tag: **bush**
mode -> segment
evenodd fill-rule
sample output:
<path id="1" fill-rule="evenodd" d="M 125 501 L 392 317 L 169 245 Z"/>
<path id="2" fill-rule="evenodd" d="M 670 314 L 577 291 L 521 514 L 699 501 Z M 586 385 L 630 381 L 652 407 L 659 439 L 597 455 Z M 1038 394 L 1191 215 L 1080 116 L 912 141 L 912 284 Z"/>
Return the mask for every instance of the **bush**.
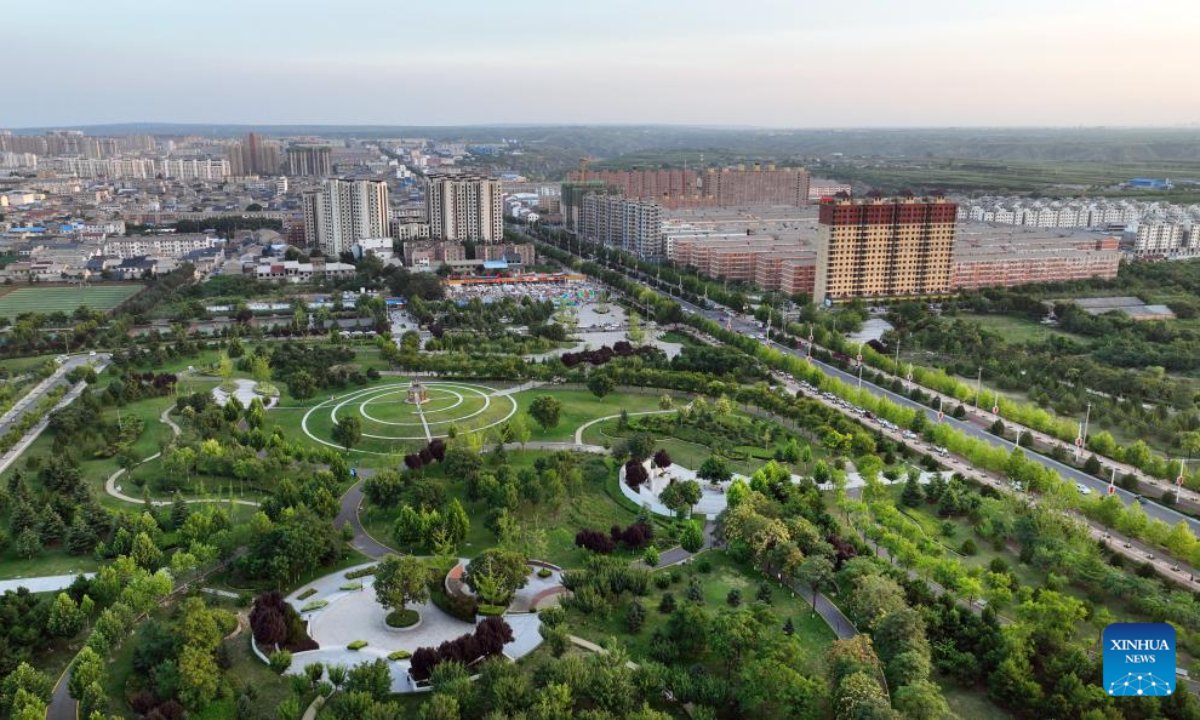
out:
<path id="1" fill-rule="evenodd" d="M 548 568 L 543 567 L 538 569 L 537 574 L 536 572 L 538 578 L 545 579 L 549 578 L 553 575 L 553 571 Z"/>
<path id="2" fill-rule="evenodd" d="M 376 574 L 377 566 L 368 567 L 356 570 L 345 573 L 344 577 L 349 580 L 357 579 Z"/>
<path id="3" fill-rule="evenodd" d="M 355 591 L 362 590 L 364 584 L 360 582 L 352 582 L 341 585 L 339 589 L 342 591 Z"/>
<path id="4" fill-rule="evenodd" d="M 552 626 L 551 627 L 560 625 L 566 621 L 566 612 L 562 607 L 552 606 L 538 612 L 542 625 Z"/>
<path id="5" fill-rule="evenodd" d="M 301 608 L 301 612 L 309 612 L 321 609 L 328 605 L 328 601 L 324 600 L 316 600 L 306 604 Z"/>
<path id="6" fill-rule="evenodd" d="M 282 675 L 292 664 L 292 657 L 291 653 L 285 650 L 280 650 L 269 655 L 269 664 L 271 669 L 278 674 Z"/>
<path id="7" fill-rule="evenodd" d="M 479 604 L 477 608 L 477 614 L 488 617 L 497 617 L 503 615 L 507 608 L 506 606 L 499 605 Z"/>
<path id="8" fill-rule="evenodd" d="M 672 579 L 670 573 L 659 573 L 654 576 L 654 584 L 659 589 L 665 589 L 670 586 Z"/>
<path id="9" fill-rule="evenodd" d="M 348 650 L 356 651 L 368 646 L 368 642 L 364 640 L 357 640 L 348 644 L 347 647 Z"/>
<path id="10" fill-rule="evenodd" d="M 394 610 L 388 613 L 385 620 L 386 624 L 390 627 L 395 628 L 405 628 L 414 626 L 419 622 L 420 618 L 419 614 L 416 610 L 408 609 L 403 610 Z"/>
<path id="11" fill-rule="evenodd" d="M 663 594 L 658 607 L 659 611 L 664 614 L 670 614 L 675 608 L 675 600 L 673 594 L 669 592 Z"/>
<path id="12" fill-rule="evenodd" d="M 297 596 L 297 599 L 301 601 L 305 600 L 318 592 L 315 588 L 309 588 L 304 591 Z"/>
<path id="13" fill-rule="evenodd" d="M 976 555 L 978 551 L 977 545 L 973 539 L 967 538 L 961 545 L 960 550 L 963 555 L 972 556 Z"/>
<path id="14" fill-rule="evenodd" d="M 710 560 L 706 557 L 701 557 L 696 563 L 696 568 L 700 573 L 705 574 L 711 573 L 713 568 Z"/>
<path id="15" fill-rule="evenodd" d="M 647 566 L 652 567 L 657 566 L 660 560 L 659 551 L 654 547 L 652 546 L 647 548 L 643 556 L 643 561 Z M 656 577 L 655 583 L 659 584 L 659 578 Z M 669 584 L 669 579 L 667 581 Z"/>
<path id="16" fill-rule="evenodd" d="M 406 650 L 398 650 L 391 653 L 387 656 L 389 660 L 396 661 L 412 658 L 412 653 Z"/>

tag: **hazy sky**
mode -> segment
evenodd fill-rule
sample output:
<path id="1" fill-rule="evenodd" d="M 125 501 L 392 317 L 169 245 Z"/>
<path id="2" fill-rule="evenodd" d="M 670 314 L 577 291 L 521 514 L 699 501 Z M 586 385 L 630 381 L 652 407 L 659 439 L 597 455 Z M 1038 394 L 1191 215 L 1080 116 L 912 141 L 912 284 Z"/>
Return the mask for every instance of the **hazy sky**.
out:
<path id="1" fill-rule="evenodd" d="M 387 124 L 588 123 L 734 124 L 790 127 L 1000 125 L 1174 125 L 1200 122 L 1200 69 L 1192 59 L 1200 29 L 1200 3 L 1195 0 L 860 0 L 853 2 L 794 0 L 439 0 L 43 0 L 6 6 L 0 45 L 0 127 L 134 121 Z"/>

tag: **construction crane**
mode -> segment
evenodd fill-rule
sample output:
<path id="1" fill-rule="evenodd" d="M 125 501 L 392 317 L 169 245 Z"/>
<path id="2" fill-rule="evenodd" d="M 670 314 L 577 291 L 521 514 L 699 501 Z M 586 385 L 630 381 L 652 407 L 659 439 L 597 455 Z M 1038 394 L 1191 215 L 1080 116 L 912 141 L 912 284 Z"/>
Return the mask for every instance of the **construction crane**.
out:
<path id="1" fill-rule="evenodd" d="M 579 159 L 579 182 L 585 182 L 587 178 L 587 174 L 588 158 L 584 157 Z"/>

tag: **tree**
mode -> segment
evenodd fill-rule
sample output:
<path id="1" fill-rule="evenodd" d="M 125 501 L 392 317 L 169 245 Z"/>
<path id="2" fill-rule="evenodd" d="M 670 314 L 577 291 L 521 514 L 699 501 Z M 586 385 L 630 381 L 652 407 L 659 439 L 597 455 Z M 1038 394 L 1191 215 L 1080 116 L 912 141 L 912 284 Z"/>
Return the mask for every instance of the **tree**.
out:
<path id="1" fill-rule="evenodd" d="M 529 415 L 546 431 L 558 425 L 562 409 L 562 402 L 555 397 L 543 395 L 534 399 L 530 405 L 528 411 Z"/>
<path id="2" fill-rule="evenodd" d="M 703 529 L 700 523 L 696 521 L 690 521 L 686 523 L 680 536 L 680 545 L 687 551 L 693 553 L 697 552 L 703 547 L 704 539 Z"/>
<path id="3" fill-rule="evenodd" d="M 616 385 L 607 372 L 594 372 L 589 375 L 586 383 L 589 390 L 598 398 L 603 398 L 612 392 Z"/>
<path id="4" fill-rule="evenodd" d="M 179 679 L 179 698 L 184 706 L 194 710 L 199 710 L 209 705 L 216 696 L 221 678 L 221 674 L 211 652 L 195 646 L 185 645 L 179 655 L 177 664 Z"/>
<path id="5" fill-rule="evenodd" d="M 358 444 L 361 439 L 361 423 L 357 416 L 347 416 L 339 419 L 332 431 L 332 437 L 335 442 L 343 447 L 348 451 L 354 446 Z"/>
<path id="6" fill-rule="evenodd" d="M 464 541 L 469 531 L 470 524 L 469 517 L 458 498 L 452 498 L 445 510 L 444 526 L 450 543 L 456 545 Z"/>
<path id="7" fill-rule="evenodd" d="M 917 478 L 911 472 L 906 479 L 905 486 L 901 496 L 901 500 L 902 504 L 908 507 L 917 507 L 924 503 L 925 497 Z"/>
<path id="8" fill-rule="evenodd" d="M 702 492 L 699 483 L 694 480 L 673 481 L 661 492 L 660 499 L 667 507 L 682 515 L 690 514 L 692 507 L 702 498 Z"/>
<path id="9" fill-rule="evenodd" d="M 721 483 L 729 481 L 732 477 L 732 472 L 727 463 L 723 458 L 715 455 L 710 455 L 701 465 L 697 472 L 697 476 L 712 483 Z"/>
<path id="10" fill-rule="evenodd" d="M 430 579 L 430 571 L 423 561 L 411 555 L 397 556 L 389 555 L 377 566 L 374 585 L 377 600 L 383 607 L 403 614 L 408 604 L 426 602 L 430 595 L 429 583 Z"/>
<path id="11" fill-rule="evenodd" d="M 929 680 L 922 680 L 917 682 L 897 688 L 894 694 L 894 707 L 906 717 L 912 720 L 934 719 L 951 717 L 949 708 L 938 686 Z"/>
<path id="12" fill-rule="evenodd" d="M 523 415 L 518 414 L 511 419 L 508 424 L 511 440 L 520 444 L 523 450 L 531 438 L 531 432 Z"/>
<path id="13" fill-rule="evenodd" d="M 375 473 L 363 481 L 363 493 L 371 503 L 381 508 L 390 508 L 399 504 L 402 499 L 405 486 L 405 480 L 398 471 L 391 469 L 386 469 Z"/>
<path id="14" fill-rule="evenodd" d="M 82 629 L 85 618 L 75 601 L 67 593 L 60 593 L 51 607 L 47 623 L 47 630 L 53 635 L 64 638 L 72 638 Z"/>
<path id="15" fill-rule="evenodd" d="M 628 451 L 631 458 L 640 462 L 644 461 L 650 458 L 654 451 L 654 437 L 648 433 L 638 433 L 629 439 L 628 444 Z"/>
<path id="16" fill-rule="evenodd" d="M 484 551 L 469 563 L 464 573 L 463 580 L 484 602 L 494 605 L 505 605 L 515 592 L 526 584 L 529 571 L 525 558 L 515 551 L 497 548 L 493 548 Z"/>
<path id="17" fill-rule="evenodd" d="M 658 449 L 653 456 L 653 463 L 655 467 L 661 470 L 664 470 L 672 465 L 672 459 L 669 453 L 664 449 Z"/>
<path id="18" fill-rule="evenodd" d="M 834 568 L 832 562 L 826 557 L 819 555 L 814 555 L 807 558 L 797 569 L 797 581 L 811 589 L 813 611 L 815 612 L 816 597 L 823 587 L 831 583 L 834 575 Z"/>
<path id="19" fill-rule="evenodd" d="M 89 646 L 85 646 L 78 654 L 73 662 L 71 675 L 68 685 L 69 695 L 78 700 L 84 698 L 90 686 L 95 683 L 103 684 L 105 677 L 104 659 Z M 96 707 L 92 706 L 85 708 L 81 708 L 81 715 L 87 715 Z"/>
<path id="20" fill-rule="evenodd" d="M 625 624 L 628 630 L 634 633 L 638 632 L 644 624 L 646 619 L 646 611 L 641 602 L 634 600 L 629 604 L 625 619 Z"/>

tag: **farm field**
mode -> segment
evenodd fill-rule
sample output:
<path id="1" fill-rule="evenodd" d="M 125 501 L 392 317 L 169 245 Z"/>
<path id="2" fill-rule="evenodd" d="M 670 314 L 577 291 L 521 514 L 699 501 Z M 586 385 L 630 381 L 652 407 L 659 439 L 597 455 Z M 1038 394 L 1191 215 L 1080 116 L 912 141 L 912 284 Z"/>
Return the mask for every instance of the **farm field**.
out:
<path id="1" fill-rule="evenodd" d="M 94 310 L 111 311 L 144 288 L 141 284 L 122 284 L 87 287 L 20 287 L 0 295 L 0 317 L 15 318 L 24 313 L 36 312 L 45 313 L 61 312 L 70 314 L 82 304 Z"/>

